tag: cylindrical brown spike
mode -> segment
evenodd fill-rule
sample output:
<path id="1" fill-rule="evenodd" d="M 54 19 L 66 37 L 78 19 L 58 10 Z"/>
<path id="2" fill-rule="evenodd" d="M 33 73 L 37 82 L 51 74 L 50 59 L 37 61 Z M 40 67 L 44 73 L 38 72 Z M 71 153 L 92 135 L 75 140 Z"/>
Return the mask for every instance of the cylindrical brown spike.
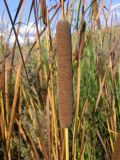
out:
<path id="1" fill-rule="evenodd" d="M 66 20 L 60 20 L 57 25 L 56 35 L 57 47 L 58 66 L 58 103 L 60 119 L 60 123 L 63 128 L 68 128 L 70 125 L 72 121 L 73 105 L 73 84 L 72 77 L 73 79 L 72 62 L 72 52 L 71 35 L 71 28 L 69 22 Z"/>
<path id="2" fill-rule="evenodd" d="M 117 137 L 117 140 L 115 146 L 114 152 L 112 158 L 112 160 L 120 160 L 120 133 Z"/>

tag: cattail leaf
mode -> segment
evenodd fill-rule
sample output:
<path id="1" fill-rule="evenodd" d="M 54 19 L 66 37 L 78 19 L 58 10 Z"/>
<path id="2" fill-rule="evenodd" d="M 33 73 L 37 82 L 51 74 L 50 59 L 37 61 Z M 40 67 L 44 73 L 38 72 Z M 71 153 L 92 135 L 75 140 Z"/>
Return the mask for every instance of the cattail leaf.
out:
<path id="1" fill-rule="evenodd" d="M 32 0 L 32 1 L 29 13 L 28 18 L 27 25 L 28 25 L 32 11 L 34 4 L 34 0 Z"/>

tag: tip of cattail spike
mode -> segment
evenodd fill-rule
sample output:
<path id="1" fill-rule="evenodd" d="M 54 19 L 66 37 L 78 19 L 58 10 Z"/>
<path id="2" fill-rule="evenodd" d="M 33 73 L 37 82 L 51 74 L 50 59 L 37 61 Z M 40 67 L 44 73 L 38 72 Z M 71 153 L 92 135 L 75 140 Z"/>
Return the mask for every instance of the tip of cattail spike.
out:
<path id="1" fill-rule="evenodd" d="M 112 160 L 120 160 L 120 133 L 117 137 L 117 140 L 115 145 L 114 152 L 112 158 Z"/>
<path id="2" fill-rule="evenodd" d="M 72 61 L 72 52 L 71 35 L 71 27 L 68 21 L 66 20 L 60 20 L 57 24 L 56 34 L 57 48 L 58 66 L 58 104 L 60 120 L 60 123 L 63 128 L 67 128 L 71 125 L 73 112 L 73 80 Z"/>

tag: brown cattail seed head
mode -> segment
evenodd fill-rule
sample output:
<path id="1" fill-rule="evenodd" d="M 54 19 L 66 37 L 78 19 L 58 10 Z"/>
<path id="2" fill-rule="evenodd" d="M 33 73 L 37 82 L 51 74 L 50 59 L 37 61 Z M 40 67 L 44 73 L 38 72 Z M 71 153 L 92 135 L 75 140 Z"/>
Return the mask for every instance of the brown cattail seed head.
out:
<path id="1" fill-rule="evenodd" d="M 112 158 L 112 160 L 120 160 L 120 133 L 117 137 L 117 140 L 115 145 L 114 152 Z"/>
<path id="2" fill-rule="evenodd" d="M 61 126 L 64 128 L 68 128 L 70 125 L 72 121 L 73 105 L 73 84 L 72 79 L 73 75 L 72 68 L 72 52 L 71 35 L 71 28 L 69 22 L 66 20 L 60 20 L 57 25 L 56 36 L 57 44 L 57 48 L 58 66 L 58 103 L 60 119 Z"/>

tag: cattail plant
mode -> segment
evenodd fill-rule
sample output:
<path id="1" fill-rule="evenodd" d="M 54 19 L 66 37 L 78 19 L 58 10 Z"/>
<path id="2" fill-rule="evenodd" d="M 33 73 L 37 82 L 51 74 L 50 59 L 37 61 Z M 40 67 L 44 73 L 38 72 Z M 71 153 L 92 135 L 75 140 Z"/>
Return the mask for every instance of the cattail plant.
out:
<path id="1" fill-rule="evenodd" d="M 73 75 L 72 68 L 72 54 L 71 35 L 71 28 L 69 22 L 66 20 L 60 20 L 57 25 L 56 37 L 57 45 L 58 66 L 58 105 L 59 109 L 60 123 L 63 128 L 65 128 L 65 132 L 66 150 L 66 160 L 70 159 L 69 158 L 69 154 L 68 129 L 72 121 L 73 105 L 73 84 L 72 79 Z"/>
<path id="2" fill-rule="evenodd" d="M 120 133 L 117 137 L 117 140 L 115 146 L 114 152 L 112 158 L 112 160 L 120 160 Z"/>

